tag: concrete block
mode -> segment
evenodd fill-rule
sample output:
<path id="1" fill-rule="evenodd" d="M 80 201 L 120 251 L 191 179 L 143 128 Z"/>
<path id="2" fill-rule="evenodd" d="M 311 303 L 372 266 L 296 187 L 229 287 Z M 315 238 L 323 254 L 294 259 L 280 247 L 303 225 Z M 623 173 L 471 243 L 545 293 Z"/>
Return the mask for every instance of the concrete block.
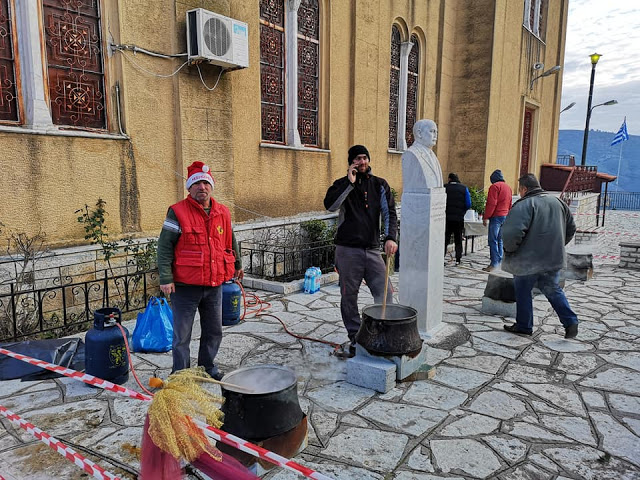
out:
<path id="1" fill-rule="evenodd" d="M 481 312 L 490 315 L 497 315 L 505 317 L 509 317 L 516 318 L 516 302 L 506 302 L 495 300 L 485 296 L 484 295 L 482 299 L 482 303 Z"/>
<path id="2" fill-rule="evenodd" d="M 395 387 L 396 372 L 396 368 L 395 364 L 383 358 L 367 357 L 357 355 L 347 360 L 347 381 L 352 384 L 366 388 L 372 389 L 385 394 Z"/>
<path id="3" fill-rule="evenodd" d="M 363 358 L 380 359 L 384 359 L 396 365 L 396 380 L 402 380 L 413 373 L 422 366 L 425 360 L 427 346 L 424 342 L 420 353 L 413 357 L 407 355 L 397 356 L 379 356 L 373 355 L 360 345 L 356 343 L 356 356 L 359 356 Z"/>
<path id="4" fill-rule="evenodd" d="M 425 363 L 425 364 L 421 365 L 420 368 L 410 375 L 402 380 L 403 382 L 424 380 L 433 379 L 436 375 L 437 370 L 435 366 L 431 365 Z"/>

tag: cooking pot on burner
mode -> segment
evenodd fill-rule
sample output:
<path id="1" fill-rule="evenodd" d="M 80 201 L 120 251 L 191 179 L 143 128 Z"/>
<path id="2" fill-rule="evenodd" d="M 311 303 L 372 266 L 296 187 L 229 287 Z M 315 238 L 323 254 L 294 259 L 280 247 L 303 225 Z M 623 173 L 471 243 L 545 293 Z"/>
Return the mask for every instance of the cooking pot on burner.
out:
<path id="1" fill-rule="evenodd" d="M 297 393 L 297 378 L 293 370 L 283 366 L 275 365 L 257 365 L 238 369 L 226 374 L 221 381 L 251 390 L 237 389 L 229 385 L 221 386 L 222 394 L 225 399 L 221 409 L 224 414 L 224 424 L 222 428 L 227 432 L 245 439 L 262 440 L 287 432 L 299 424 L 303 418 L 303 413 L 299 405 Z"/>
<path id="2" fill-rule="evenodd" d="M 377 304 L 363 308 L 360 328 L 356 335 L 356 342 L 369 352 L 376 355 L 398 356 L 407 355 L 413 356 L 419 353 L 422 347 L 422 340 L 419 334 L 417 324 L 417 311 L 411 307 L 395 304 L 386 305 L 385 314 L 382 318 L 382 305 Z"/>

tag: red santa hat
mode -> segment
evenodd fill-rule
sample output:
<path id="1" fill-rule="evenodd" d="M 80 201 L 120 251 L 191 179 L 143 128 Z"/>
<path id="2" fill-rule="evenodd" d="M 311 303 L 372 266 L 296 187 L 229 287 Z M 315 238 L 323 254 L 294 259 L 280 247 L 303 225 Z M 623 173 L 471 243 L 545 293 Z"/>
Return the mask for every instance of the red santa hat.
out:
<path id="1" fill-rule="evenodd" d="M 210 168 L 202 162 L 198 161 L 194 161 L 188 168 L 188 177 L 186 182 L 186 186 L 187 190 L 195 183 L 201 181 L 205 181 L 211 184 L 212 188 L 214 187 L 214 180 L 210 172 Z"/>

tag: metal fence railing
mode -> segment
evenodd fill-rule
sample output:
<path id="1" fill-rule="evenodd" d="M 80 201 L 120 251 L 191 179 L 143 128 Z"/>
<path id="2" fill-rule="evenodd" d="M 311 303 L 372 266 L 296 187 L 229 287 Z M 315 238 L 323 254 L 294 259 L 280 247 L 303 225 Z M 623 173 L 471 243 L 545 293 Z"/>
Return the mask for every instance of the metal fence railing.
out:
<path id="1" fill-rule="evenodd" d="M 28 338 L 39 338 L 49 335 L 62 336 L 84 330 L 90 326 L 95 309 L 108 306 L 120 308 L 123 313 L 133 312 L 145 308 L 149 295 L 158 293 L 158 270 L 153 270 L 109 276 L 109 271 L 105 269 L 103 278 L 99 278 L 72 283 L 72 279 L 68 277 L 61 278 L 41 288 L 13 283 L 4 286 L 0 292 L 0 341 L 12 341 Z"/>
<path id="2" fill-rule="evenodd" d="M 557 157 L 556 164 L 561 165 L 571 166 L 575 166 L 575 156 L 573 155 L 558 155 Z"/>
<path id="3" fill-rule="evenodd" d="M 621 210 L 640 210 L 640 192 L 613 192 L 609 191 L 606 197 L 606 208 L 614 210 L 616 209 Z M 604 202 L 605 197 L 602 195 L 602 201 Z"/>
<path id="4" fill-rule="evenodd" d="M 333 270 L 334 264 L 335 244 L 324 241 L 293 245 L 278 245 L 262 243 L 240 242 L 240 249 L 243 260 L 244 272 L 256 277 L 285 282 L 303 278 L 307 268 L 313 266 L 318 267 L 325 273 Z"/>

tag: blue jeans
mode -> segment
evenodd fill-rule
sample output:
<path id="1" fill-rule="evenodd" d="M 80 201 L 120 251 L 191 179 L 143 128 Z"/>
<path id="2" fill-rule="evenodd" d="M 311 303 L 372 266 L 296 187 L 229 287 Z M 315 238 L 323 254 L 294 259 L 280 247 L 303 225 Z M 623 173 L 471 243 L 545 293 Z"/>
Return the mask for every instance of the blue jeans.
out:
<path id="1" fill-rule="evenodd" d="M 578 323 L 577 315 L 573 312 L 562 289 L 558 284 L 559 280 L 560 271 L 542 272 L 530 275 L 522 275 L 514 276 L 515 293 L 517 305 L 516 321 L 517 329 L 524 332 L 533 332 L 533 307 L 532 290 L 536 284 L 545 296 L 557 314 L 562 324 L 565 328 L 571 325 Z"/>
<path id="2" fill-rule="evenodd" d="M 190 367 L 190 346 L 192 331 L 196 310 L 200 313 L 201 332 L 198 357 L 198 365 L 203 366 L 210 375 L 216 374 L 218 370 L 213 361 L 218 352 L 222 338 L 222 287 L 212 287 L 188 285 L 176 285 L 175 292 L 171 294 L 171 301 L 173 312 L 173 347 L 172 351 L 173 359 L 173 372 Z"/>
<path id="3" fill-rule="evenodd" d="M 492 217 L 489 219 L 488 234 L 488 242 L 490 250 L 490 266 L 496 267 L 501 264 L 503 256 L 503 244 L 501 232 L 501 228 L 507 216 L 502 216 L 500 217 Z"/>

